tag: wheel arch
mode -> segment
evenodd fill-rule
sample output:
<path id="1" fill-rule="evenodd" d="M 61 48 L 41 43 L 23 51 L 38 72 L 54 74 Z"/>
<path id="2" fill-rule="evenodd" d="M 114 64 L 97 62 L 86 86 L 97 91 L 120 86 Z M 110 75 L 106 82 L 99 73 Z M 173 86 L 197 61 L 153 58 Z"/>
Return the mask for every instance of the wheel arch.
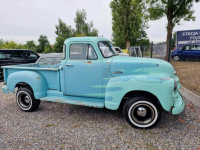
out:
<path id="1" fill-rule="evenodd" d="M 46 96 L 47 94 L 48 87 L 47 82 L 44 76 L 41 74 L 37 72 L 31 71 L 18 71 L 20 72 L 16 72 L 9 75 L 7 80 L 7 84 L 9 91 L 13 92 L 14 94 L 16 86 L 17 87 L 22 87 L 29 86 L 32 90 L 36 99 L 40 99 L 42 97 Z"/>
<path id="2" fill-rule="evenodd" d="M 125 94 L 122 99 L 119 106 L 119 109 L 123 109 L 124 104 L 131 99 L 138 96 L 143 96 L 148 97 L 154 101 L 160 106 L 161 106 L 159 99 L 153 94 L 149 92 L 140 90 L 132 90 L 134 91 L 130 91 Z"/>

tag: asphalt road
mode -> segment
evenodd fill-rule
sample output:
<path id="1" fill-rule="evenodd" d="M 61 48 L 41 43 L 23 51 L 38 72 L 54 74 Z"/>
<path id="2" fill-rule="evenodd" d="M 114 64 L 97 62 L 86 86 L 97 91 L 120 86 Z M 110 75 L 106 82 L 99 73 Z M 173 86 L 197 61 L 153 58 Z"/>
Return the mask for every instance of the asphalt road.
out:
<path id="1" fill-rule="evenodd" d="M 100 109 L 56 103 L 46 102 L 42 102 L 38 110 L 30 113 L 24 112 L 19 109 L 15 101 L 15 95 L 11 93 L 9 95 L 5 94 L 0 91 L 0 150 L 15 150 L 20 149 L 24 150 L 31 149 L 37 150 L 56 149 L 104 149 L 108 150 L 113 149 L 147 149 L 151 150 L 162 149 L 181 149 L 190 150 L 188 149 L 196 150 L 200 149 L 200 108 L 196 107 L 192 103 L 185 99 L 186 105 L 184 112 L 176 116 L 170 116 L 167 112 L 163 111 L 161 120 L 157 126 L 152 129 L 137 129 L 133 128 L 127 124 L 121 112 L 119 111 L 113 111 L 105 109 Z M 1 82 L 0 86 L 2 86 Z"/>

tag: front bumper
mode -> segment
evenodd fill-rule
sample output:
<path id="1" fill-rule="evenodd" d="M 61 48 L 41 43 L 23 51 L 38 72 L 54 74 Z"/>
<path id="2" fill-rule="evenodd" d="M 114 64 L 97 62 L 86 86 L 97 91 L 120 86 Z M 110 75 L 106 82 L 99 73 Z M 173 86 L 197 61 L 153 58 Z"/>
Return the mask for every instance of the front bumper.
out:
<path id="1" fill-rule="evenodd" d="M 174 105 L 171 110 L 171 113 L 174 115 L 180 114 L 184 109 L 185 105 L 184 101 L 180 93 L 178 92 L 177 91 L 176 97 L 174 99 Z"/>
<path id="2" fill-rule="evenodd" d="M 5 93 L 8 94 L 9 92 L 9 88 L 8 90 L 7 85 L 3 85 L 5 86 L 2 86 L 2 90 L 4 94 Z"/>

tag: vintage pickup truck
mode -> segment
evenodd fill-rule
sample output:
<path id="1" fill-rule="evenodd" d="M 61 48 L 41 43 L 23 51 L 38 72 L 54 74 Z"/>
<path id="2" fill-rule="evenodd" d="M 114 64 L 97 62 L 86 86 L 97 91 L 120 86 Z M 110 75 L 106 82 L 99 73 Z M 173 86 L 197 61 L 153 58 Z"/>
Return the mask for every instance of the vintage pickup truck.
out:
<path id="1" fill-rule="evenodd" d="M 161 108 L 169 112 L 174 115 L 181 113 L 184 108 L 184 102 L 178 90 L 180 87 L 179 79 L 172 65 L 165 61 L 156 59 L 125 57 L 118 56 L 114 50 L 110 41 L 104 38 L 96 37 L 78 37 L 76 38 L 69 38 L 64 42 L 63 51 L 63 59 L 60 64 L 48 63 L 42 63 L 26 64 L 10 66 L 4 66 L 4 72 L 5 82 L 2 88 L 4 93 L 14 92 L 17 87 L 19 89 L 16 93 L 16 101 L 19 107 L 24 111 L 35 111 L 39 106 L 41 100 L 93 107 L 98 108 L 106 108 L 112 110 L 123 109 L 124 116 L 128 123 L 134 127 L 141 128 L 150 128 L 157 124 L 161 117 Z"/>

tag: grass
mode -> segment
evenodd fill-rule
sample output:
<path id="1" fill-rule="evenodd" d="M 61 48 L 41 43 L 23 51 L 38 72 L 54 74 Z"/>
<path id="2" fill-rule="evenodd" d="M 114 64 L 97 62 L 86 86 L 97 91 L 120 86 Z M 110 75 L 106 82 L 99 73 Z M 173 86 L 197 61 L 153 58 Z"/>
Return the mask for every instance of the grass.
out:
<path id="1" fill-rule="evenodd" d="M 145 51 L 143 52 L 143 56 L 151 56 L 151 51 L 149 50 L 150 51 Z"/>
<path id="2" fill-rule="evenodd" d="M 181 85 L 185 87 L 196 94 L 200 96 L 200 62 L 194 61 L 183 61 L 179 62 L 174 62 L 170 63 L 174 66 L 174 68 L 177 72 L 177 76 L 179 77 Z"/>

